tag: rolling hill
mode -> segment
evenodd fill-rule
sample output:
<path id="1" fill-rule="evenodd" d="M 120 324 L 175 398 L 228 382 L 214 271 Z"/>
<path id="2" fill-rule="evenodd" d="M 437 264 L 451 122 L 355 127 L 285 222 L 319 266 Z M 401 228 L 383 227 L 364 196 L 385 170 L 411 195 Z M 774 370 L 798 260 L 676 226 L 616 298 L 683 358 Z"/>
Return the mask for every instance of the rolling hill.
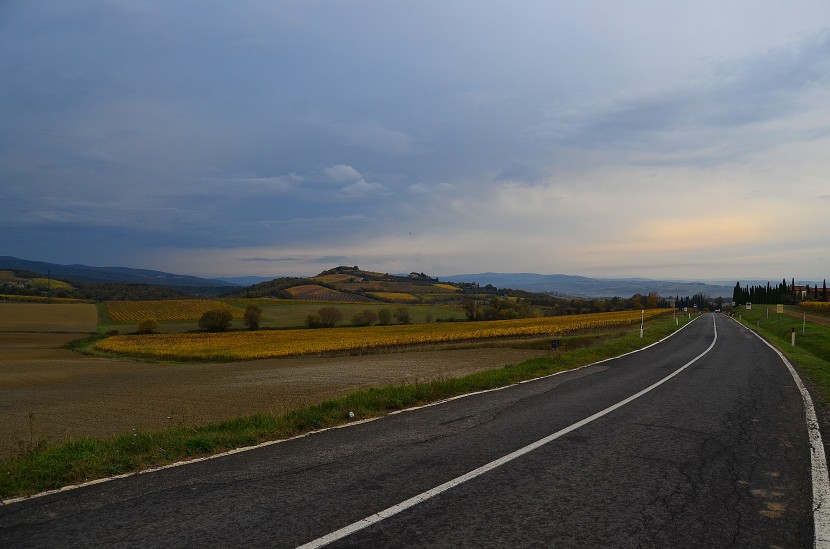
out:
<path id="1" fill-rule="evenodd" d="M 52 278 L 66 279 L 83 282 L 96 283 L 110 282 L 115 283 L 146 284 L 160 286 L 197 288 L 226 288 L 230 289 L 237 286 L 226 281 L 181 275 L 158 271 L 123 267 L 95 267 L 77 264 L 66 265 L 22 259 L 10 256 L 0 256 L 0 270 L 23 270 L 38 273 L 45 277 L 48 273 Z"/>
<path id="2" fill-rule="evenodd" d="M 337 267 L 308 278 L 287 278 L 241 277 L 214 279 L 151 270 L 122 267 L 95 267 L 77 264 L 66 265 L 21 259 L 9 256 L 0 256 L 0 269 L 29 271 L 54 278 L 90 283 L 107 283 L 140 284 L 192 290 L 201 288 L 211 290 L 207 293 L 217 295 L 225 291 L 245 295 L 275 296 L 294 286 L 317 283 L 333 290 L 372 297 L 370 293 L 408 292 L 439 300 L 456 289 L 441 288 L 438 279 L 423 274 L 393 275 L 369 272 L 350 267 Z M 732 297 L 733 284 L 724 282 L 699 282 L 679 280 L 656 280 L 641 278 L 604 279 L 560 274 L 547 275 L 532 273 L 487 273 L 442 276 L 439 281 L 460 284 L 473 284 L 538 293 L 547 293 L 571 297 L 628 297 L 637 293 L 645 295 L 653 291 L 664 297 L 679 296 L 690 296 L 701 293 L 714 297 Z M 291 298 L 290 292 L 282 297 Z"/>
<path id="3" fill-rule="evenodd" d="M 727 284 L 673 280 L 655 280 L 640 278 L 602 279 L 559 274 L 546 275 L 531 273 L 489 273 L 465 274 L 441 277 L 442 281 L 457 282 L 473 282 L 482 285 L 490 284 L 498 288 L 509 288 L 534 292 L 545 292 L 574 297 L 628 297 L 638 293 L 645 295 L 651 292 L 655 292 L 664 297 L 679 296 L 691 296 L 701 293 L 714 297 L 732 297 L 734 284 Z"/>

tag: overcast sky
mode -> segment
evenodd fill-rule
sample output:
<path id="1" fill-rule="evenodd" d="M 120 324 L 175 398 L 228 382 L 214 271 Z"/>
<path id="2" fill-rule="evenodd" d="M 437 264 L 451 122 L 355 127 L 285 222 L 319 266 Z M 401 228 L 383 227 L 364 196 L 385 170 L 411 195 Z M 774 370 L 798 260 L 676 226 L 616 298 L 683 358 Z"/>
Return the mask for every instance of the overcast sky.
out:
<path id="1" fill-rule="evenodd" d="M 0 8 L 0 254 L 60 263 L 147 268 L 204 276 L 309 276 L 340 264 L 393 273 L 417 271 L 435 276 L 489 271 L 664 278 L 830 278 L 830 3 L 826 0 L 564 1 L 280 1 L 2 0 Z"/>

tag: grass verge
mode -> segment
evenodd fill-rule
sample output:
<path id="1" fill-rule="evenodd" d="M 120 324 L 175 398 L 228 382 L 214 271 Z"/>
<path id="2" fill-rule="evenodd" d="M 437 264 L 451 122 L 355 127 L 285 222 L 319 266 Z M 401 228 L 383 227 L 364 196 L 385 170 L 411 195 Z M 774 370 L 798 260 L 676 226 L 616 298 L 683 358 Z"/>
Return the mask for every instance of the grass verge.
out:
<path id="1" fill-rule="evenodd" d="M 679 328 L 672 317 L 663 317 L 646 322 L 645 337 L 639 338 L 639 329 L 622 332 L 617 329 L 605 337 L 594 336 L 592 345 L 586 346 L 585 337 L 573 346 L 563 343 L 562 350 L 517 364 L 466 376 L 421 383 L 372 388 L 343 397 L 292 410 L 282 415 L 258 414 L 223 422 L 191 427 L 181 426 L 154 432 L 137 432 L 106 439 L 89 438 L 70 440 L 48 448 L 32 448 L 16 458 L 0 462 L 0 494 L 4 497 L 29 494 L 100 478 L 207 455 L 271 440 L 281 439 L 350 422 L 349 412 L 353 412 L 356 419 L 375 417 L 406 408 L 437 401 L 467 393 L 500 387 L 582 366 L 633 351 L 667 336 Z"/>
<path id="2" fill-rule="evenodd" d="M 744 324 L 757 332 L 779 350 L 807 376 L 809 382 L 820 400 L 816 406 L 825 410 L 830 402 L 830 327 L 784 314 L 776 314 L 776 306 L 753 304 L 753 310 L 737 310 L 733 316 Z M 794 329 L 796 345 L 792 346 L 792 335 Z"/>

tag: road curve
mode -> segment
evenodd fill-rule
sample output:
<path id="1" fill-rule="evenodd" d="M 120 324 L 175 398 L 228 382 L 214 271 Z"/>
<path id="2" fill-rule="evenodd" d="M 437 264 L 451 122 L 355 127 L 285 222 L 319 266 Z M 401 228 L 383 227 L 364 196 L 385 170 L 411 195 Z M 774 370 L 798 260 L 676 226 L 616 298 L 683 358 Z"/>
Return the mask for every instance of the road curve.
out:
<path id="1" fill-rule="evenodd" d="M 0 507 L 0 547 L 115 546 L 251 546 L 292 547 L 329 541 L 328 535 L 495 462 L 499 465 L 342 538 L 332 539 L 328 547 L 492 547 L 519 546 L 600 547 L 808 547 L 813 545 L 810 451 L 801 393 L 778 355 L 746 329 L 722 315 L 705 315 L 659 345 L 610 361 L 498 391 L 484 393 L 342 429 L 336 429 L 239 454 L 122 479 Z M 545 442 L 503 464 L 498 460 L 540 441 Z"/>

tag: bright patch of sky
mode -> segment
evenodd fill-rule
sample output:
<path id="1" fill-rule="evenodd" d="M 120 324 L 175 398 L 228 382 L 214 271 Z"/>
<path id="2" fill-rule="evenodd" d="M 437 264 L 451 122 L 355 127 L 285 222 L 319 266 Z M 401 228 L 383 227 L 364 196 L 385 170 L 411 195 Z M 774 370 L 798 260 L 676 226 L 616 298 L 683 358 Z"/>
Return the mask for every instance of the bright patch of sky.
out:
<path id="1" fill-rule="evenodd" d="M 60 263 L 131 266 L 206 276 L 307 276 L 342 263 L 382 272 L 424 272 L 435 276 L 488 271 L 687 278 L 830 278 L 827 222 L 830 198 L 830 4 L 826 0 L 690 2 L 588 0 L 584 2 L 293 1 L 175 2 L 128 0 L 10 1 L 0 9 L 0 254 Z"/>

